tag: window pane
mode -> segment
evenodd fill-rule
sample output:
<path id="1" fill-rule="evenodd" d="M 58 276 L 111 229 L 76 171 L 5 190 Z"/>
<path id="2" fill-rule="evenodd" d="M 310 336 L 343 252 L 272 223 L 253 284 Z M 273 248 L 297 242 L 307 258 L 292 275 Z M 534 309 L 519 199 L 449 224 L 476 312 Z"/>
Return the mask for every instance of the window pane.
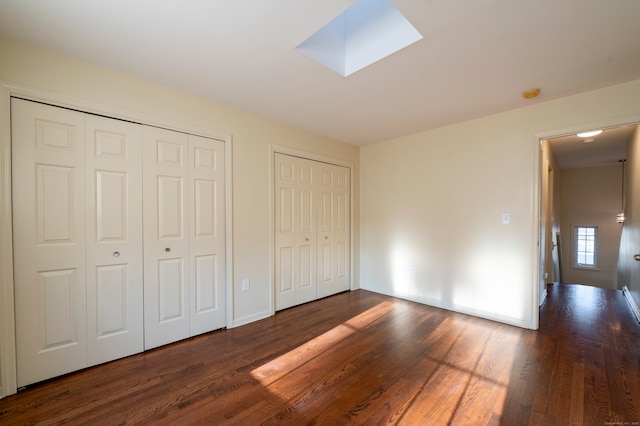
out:
<path id="1" fill-rule="evenodd" d="M 575 248 L 574 257 L 577 266 L 596 266 L 597 256 L 597 227 L 575 227 Z"/>

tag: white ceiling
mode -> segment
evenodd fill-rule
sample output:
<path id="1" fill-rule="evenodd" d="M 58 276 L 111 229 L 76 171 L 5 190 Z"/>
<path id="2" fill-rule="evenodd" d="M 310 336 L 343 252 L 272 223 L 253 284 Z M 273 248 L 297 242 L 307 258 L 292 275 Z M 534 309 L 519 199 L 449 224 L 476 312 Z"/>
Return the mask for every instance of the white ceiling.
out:
<path id="1" fill-rule="evenodd" d="M 534 103 L 640 78 L 640 0 L 392 0 L 394 4 L 425 38 L 383 60 L 344 78 L 296 50 L 296 46 L 354 2 L 349 0 L 0 0 L 0 35 L 42 47 L 230 105 L 294 126 L 356 145 L 364 145 Z M 542 96 L 526 101 L 520 95 L 525 89 L 541 88 Z"/>

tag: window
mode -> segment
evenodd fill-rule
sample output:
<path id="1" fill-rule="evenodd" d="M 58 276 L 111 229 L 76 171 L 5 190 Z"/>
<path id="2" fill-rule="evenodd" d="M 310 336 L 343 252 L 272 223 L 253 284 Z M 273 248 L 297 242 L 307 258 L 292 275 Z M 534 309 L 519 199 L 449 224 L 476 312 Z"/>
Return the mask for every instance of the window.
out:
<path id="1" fill-rule="evenodd" d="M 591 268 L 597 267 L 598 228 L 594 226 L 576 226 L 574 230 L 574 266 L 580 267 Z"/>

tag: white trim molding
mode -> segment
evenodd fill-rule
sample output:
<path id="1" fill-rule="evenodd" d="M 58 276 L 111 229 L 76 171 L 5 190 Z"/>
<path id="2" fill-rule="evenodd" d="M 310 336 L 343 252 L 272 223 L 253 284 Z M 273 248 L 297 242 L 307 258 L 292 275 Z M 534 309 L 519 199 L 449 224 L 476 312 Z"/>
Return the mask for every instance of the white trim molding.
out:
<path id="1" fill-rule="evenodd" d="M 231 134 L 125 109 L 106 105 L 91 101 L 19 85 L 0 80 L 0 398 L 17 393 L 17 374 L 13 269 L 12 203 L 11 138 L 11 123 L 10 110 L 11 98 L 15 97 L 51 105 L 133 122 L 219 140 L 225 143 L 226 235 L 226 281 L 227 327 L 233 326 L 233 201 L 232 187 L 233 142 Z"/>
<path id="2" fill-rule="evenodd" d="M 17 392 L 16 355 L 14 304 L 13 266 L 12 203 L 11 178 L 12 174 L 11 167 L 11 147 L 10 104 L 11 92 L 10 88 L 3 84 L 0 87 L 0 156 L 0 296 L 0 398 L 10 395 Z"/>
<path id="3" fill-rule="evenodd" d="M 640 308 L 637 303 L 633 296 L 626 285 L 622 288 L 623 293 L 625 296 L 638 322 L 640 322 Z"/>

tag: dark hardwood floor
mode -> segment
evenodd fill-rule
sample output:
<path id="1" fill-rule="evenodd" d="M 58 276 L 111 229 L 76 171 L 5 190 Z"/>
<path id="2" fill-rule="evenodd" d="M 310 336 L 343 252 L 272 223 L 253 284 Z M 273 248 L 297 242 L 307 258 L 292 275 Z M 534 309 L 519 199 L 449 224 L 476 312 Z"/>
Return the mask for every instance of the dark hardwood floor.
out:
<path id="1" fill-rule="evenodd" d="M 0 401 L 0 424 L 244 424 L 378 424 L 385 423 L 432 425 L 575 425 L 640 424 L 640 328 L 621 292 L 576 285 L 554 285 L 541 309 L 540 331 L 531 331 L 359 290 L 338 295 L 278 313 L 274 317 L 234 329 L 215 332 L 38 384 Z"/>

